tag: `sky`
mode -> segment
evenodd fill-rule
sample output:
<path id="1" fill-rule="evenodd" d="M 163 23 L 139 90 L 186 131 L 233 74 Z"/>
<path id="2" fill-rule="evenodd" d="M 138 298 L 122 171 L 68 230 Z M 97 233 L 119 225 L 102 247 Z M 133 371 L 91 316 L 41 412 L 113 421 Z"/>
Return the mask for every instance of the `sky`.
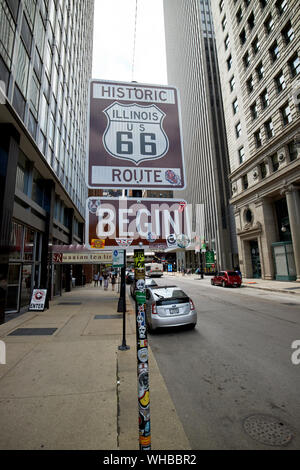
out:
<path id="1" fill-rule="evenodd" d="M 167 79 L 165 45 L 163 11 L 163 0 L 137 0 L 136 44 L 135 49 L 134 69 L 132 75 L 136 5 L 136 0 L 95 0 L 93 58 L 93 67 L 92 78 L 129 82 L 133 80 L 141 83 L 154 84 L 167 84 Z"/>

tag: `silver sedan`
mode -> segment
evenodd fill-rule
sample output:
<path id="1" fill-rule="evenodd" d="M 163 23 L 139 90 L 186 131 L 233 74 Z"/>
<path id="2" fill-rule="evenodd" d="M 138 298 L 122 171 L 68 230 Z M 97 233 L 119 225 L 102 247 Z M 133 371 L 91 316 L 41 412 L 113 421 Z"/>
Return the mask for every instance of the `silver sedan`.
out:
<path id="1" fill-rule="evenodd" d="M 157 328 L 190 325 L 195 328 L 197 321 L 197 313 L 192 299 L 177 286 L 167 286 L 163 287 L 155 287 L 146 289 L 146 318 L 149 331 L 157 330 Z"/>

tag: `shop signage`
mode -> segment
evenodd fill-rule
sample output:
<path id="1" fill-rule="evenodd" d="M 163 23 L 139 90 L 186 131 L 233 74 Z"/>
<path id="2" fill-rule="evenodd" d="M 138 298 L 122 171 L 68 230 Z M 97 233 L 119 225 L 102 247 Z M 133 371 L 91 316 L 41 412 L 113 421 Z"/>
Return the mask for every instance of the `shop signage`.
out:
<path id="1" fill-rule="evenodd" d="M 47 291 L 46 289 L 35 289 L 33 290 L 29 309 L 30 311 L 34 310 L 35 311 L 44 311 L 45 303 L 46 299 Z"/>
<path id="2" fill-rule="evenodd" d="M 180 107 L 178 90 L 174 87 L 94 80 L 90 80 L 89 93 L 88 148 L 87 169 L 87 184 L 89 188 L 119 188 L 170 189 L 185 189 L 185 184 L 183 153 L 181 138 Z"/>
<path id="3" fill-rule="evenodd" d="M 53 264 L 87 264 L 108 263 L 112 263 L 112 252 L 100 252 L 102 253 L 94 252 L 87 253 L 53 253 Z"/>

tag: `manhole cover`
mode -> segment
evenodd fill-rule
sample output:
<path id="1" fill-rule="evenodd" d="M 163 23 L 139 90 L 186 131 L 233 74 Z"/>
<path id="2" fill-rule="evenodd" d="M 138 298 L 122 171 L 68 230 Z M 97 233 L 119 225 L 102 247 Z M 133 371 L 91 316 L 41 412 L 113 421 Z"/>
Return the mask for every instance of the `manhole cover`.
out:
<path id="1" fill-rule="evenodd" d="M 8 335 L 9 336 L 37 336 L 52 335 L 58 329 L 56 328 L 18 328 Z"/>
<path id="2" fill-rule="evenodd" d="M 80 305 L 83 303 L 81 302 L 59 302 L 58 305 Z"/>
<path id="3" fill-rule="evenodd" d="M 118 314 L 116 315 L 96 315 L 95 314 L 94 319 L 98 320 L 96 319 L 118 319 L 123 318 L 123 315 L 122 314 L 118 315 Z"/>
<path id="4" fill-rule="evenodd" d="M 293 435 L 291 431 L 285 423 L 278 419 L 271 416 L 261 415 L 254 415 L 247 418 L 244 422 L 244 428 L 248 435 L 255 440 L 263 444 L 274 446 L 284 446 L 288 444 L 292 439 Z"/>

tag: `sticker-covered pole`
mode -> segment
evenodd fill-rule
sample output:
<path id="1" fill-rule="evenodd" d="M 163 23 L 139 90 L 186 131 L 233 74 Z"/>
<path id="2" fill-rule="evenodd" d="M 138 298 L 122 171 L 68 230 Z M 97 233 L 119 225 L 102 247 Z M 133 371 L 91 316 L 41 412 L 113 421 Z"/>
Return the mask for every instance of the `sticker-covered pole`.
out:
<path id="1" fill-rule="evenodd" d="M 137 348 L 137 366 L 138 388 L 138 400 L 139 422 L 139 446 L 140 450 L 151 450 L 150 412 L 149 381 L 148 350 L 148 345 L 146 323 L 146 303 L 145 280 L 145 264 L 144 249 L 136 249 L 134 253 L 135 279 L 136 307 L 136 326 Z"/>

